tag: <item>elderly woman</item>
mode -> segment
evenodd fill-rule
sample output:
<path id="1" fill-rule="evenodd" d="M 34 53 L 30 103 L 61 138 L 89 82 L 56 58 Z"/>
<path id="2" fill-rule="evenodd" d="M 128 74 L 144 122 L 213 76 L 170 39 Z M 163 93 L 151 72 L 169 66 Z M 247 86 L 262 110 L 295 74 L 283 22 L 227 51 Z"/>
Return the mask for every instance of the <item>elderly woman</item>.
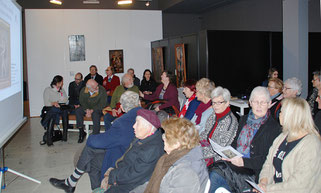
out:
<path id="1" fill-rule="evenodd" d="M 242 157 L 236 157 L 229 159 L 224 159 L 229 167 L 232 173 L 242 173 L 244 178 L 238 177 L 234 178 L 236 175 L 225 175 L 219 174 L 217 170 L 215 170 L 210 173 L 211 185 L 210 192 L 214 192 L 219 187 L 223 187 L 233 192 L 240 192 L 249 187 L 248 184 L 243 180 L 249 176 L 249 175 L 255 177 L 257 182 L 257 180 L 263 164 L 274 139 L 278 136 L 281 130 L 279 125 L 270 114 L 268 108 L 271 103 L 271 99 L 268 91 L 266 87 L 257 86 L 251 93 L 249 102 L 252 108 L 248 114 L 240 118 L 239 125 L 235 138 L 231 146 L 244 156 Z"/>
<path id="2" fill-rule="evenodd" d="M 44 107 L 43 111 L 47 111 L 47 113 L 46 118 L 43 118 L 41 123 L 45 128 L 49 129 L 49 120 L 51 116 L 54 120 L 53 124 L 59 125 L 59 117 L 62 116 L 63 124 L 63 136 L 62 140 L 67 141 L 68 119 L 68 109 L 62 108 L 61 109 L 61 105 L 66 103 L 68 99 L 68 95 L 67 97 L 65 90 L 63 88 L 63 77 L 59 75 L 56 75 L 53 79 L 50 85 L 50 87 L 47 87 L 44 91 L 43 95 L 44 103 Z M 52 145 L 52 140 L 51 142 L 49 138 L 49 141 L 47 141 L 47 146 Z M 53 129 L 53 125 L 50 126 L 50 130 Z M 44 140 L 41 144 L 45 144 Z"/>
<path id="3" fill-rule="evenodd" d="M 302 87 L 302 82 L 298 79 L 295 77 L 293 77 L 288 79 L 284 82 L 283 93 L 284 98 L 293 98 L 297 97 L 301 95 Z"/>
<path id="4" fill-rule="evenodd" d="M 238 123 L 237 119 L 232 112 L 229 106 L 230 98 L 231 100 L 231 95 L 228 89 L 219 86 L 213 90 L 211 94 L 212 102 L 212 107 L 214 111 L 207 120 L 204 131 L 200 135 L 200 141 L 202 148 L 203 152 L 203 156 L 208 166 L 214 163 L 213 162 L 221 159 L 219 155 L 213 150 L 209 142 L 209 139 L 224 147 L 230 145 L 234 139 L 238 127 Z"/>
<path id="5" fill-rule="evenodd" d="M 199 105 L 200 103 L 201 102 L 197 100 L 196 95 L 196 81 L 191 79 L 186 81 L 183 86 L 183 92 L 185 96 L 187 99 L 179 114 L 179 117 L 181 118 L 185 117 L 184 118 L 191 120 L 194 115 L 195 111 Z"/>
<path id="6" fill-rule="evenodd" d="M 211 98 L 211 92 L 214 90 L 215 86 L 214 82 L 206 78 L 201 78 L 196 84 L 196 96 L 201 103 L 200 104 L 196 110 L 194 115 L 191 120 L 191 122 L 195 124 L 197 129 L 200 133 L 204 130 L 205 126 L 205 124 L 208 118 L 213 112 L 213 108 L 211 108 L 212 103 Z"/>
<path id="7" fill-rule="evenodd" d="M 199 145 L 199 135 L 193 124 L 188 120 L 180 118 L 171 118 L 162 123 L 162 128 L 166 131 L 163 135 L 165 155 L 162 156 L 158 161 L 151 178 L 144 192 L 145 193 L 156 193 L 180 192 L 189 193 L 204 192 L 208 176 L 207 169 L 202 155 L 202 151 Z"/>
<path id="8" fill-rule="evenodd" d="M 321 138 L 314 125 L 310 110 L 308 103 L 304 99 L 298 98 L 292 98 L 290 99 L 285 99 L 282 103 L 282 107 L 280 115 L 280 122 L 283 127 L 283 131 L 281 135 L 275 139 L 264 164 L 260 176 L 259 185 L 266 193 L 281 192 L 297 193 L 302 192 L 321 192 L 321 159 L 320 155 L 321 145 Z"/>
<path id="9" fill-rule="evenodd" d="M 269 108 L 270 108 L 271 115 L 276 119 L 274 120 L 278 120 L 280 108 L 281 104 L 280 103 L 283 98 L 282 92 L 283 88 L 283 84 L 282 80 L 281 80 L 277 78 L 271 78 L 270 80 L 269 78 L 268 88 L 269 94 L 270 92 L 271 100 L 271 104 Z"/>
<path id="10" fill-rule="evenodd" d="M 154 93 L 150 95 L 145 94 L 140 91 L 140 95 L 143 99 L 151 101 L 159 100 L 164 100 L 165 102 L 154 110 L 156 111 L 163 110 L 171 114 L 174 114 L 175 112 L 173 108 L 173 105 L 178 111 L 179 107 L 178 96 L 178 92 L 176 87 L 175 85 L 171 83 L 171 80 L 172 74 L 166 71 L 164 71 L 161 76 L 161 80 L 162 84 L 159 85 Z"/>

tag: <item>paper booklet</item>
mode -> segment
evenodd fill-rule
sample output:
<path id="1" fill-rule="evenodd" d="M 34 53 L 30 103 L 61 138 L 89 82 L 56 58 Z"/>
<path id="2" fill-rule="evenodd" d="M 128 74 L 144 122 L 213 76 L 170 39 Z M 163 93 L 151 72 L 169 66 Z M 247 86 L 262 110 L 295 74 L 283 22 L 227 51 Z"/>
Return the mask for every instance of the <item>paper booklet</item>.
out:
<path id="1" fill-rule="evenodd" d="M 265 192 L 254 182 L 250 180 L 244 180 L 247 182 L 254 188 L 260 192 L 263 193 Z"/>
<path id="2" fill-rule="evenodd" d="M 214 151 L 216 152 L 222 157 L 226 159 L 231 159 L 235 157 L 242 157 L 243 155 L 237 151 L 232 147 L 230 146 L 223 147 L 213 141 L 214 140 L 209 139 L 209 140 Z"/>

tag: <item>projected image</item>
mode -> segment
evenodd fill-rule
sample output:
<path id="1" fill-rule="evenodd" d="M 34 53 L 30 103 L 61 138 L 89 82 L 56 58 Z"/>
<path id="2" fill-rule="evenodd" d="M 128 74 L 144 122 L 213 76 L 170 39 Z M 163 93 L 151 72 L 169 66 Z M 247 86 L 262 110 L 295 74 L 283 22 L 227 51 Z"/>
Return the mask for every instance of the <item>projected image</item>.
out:
<path id="1" fill-rule="evenodd" d="M 70 57 L 70 61 L 85 61 L 85 39 L 84 35 L 70 35 L 68 39 L 69 39 L 69 47 Z"/>
<path id="2" fill-rule="evenodd" d="M 0 89 L 3 89 L 9 87 L 11 84 L 11 68 L 10 45 L 10 28 L 9 24 L 8 24 L 1 19 L 0 20 Z"/>

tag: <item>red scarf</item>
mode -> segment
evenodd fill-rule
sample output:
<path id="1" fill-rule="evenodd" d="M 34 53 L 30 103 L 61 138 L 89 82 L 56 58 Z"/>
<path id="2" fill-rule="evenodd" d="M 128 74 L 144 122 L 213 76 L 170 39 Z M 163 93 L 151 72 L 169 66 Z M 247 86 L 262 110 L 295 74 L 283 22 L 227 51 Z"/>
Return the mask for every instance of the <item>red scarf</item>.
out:
<path id="1" fill-rule="evenodd" d="M 219 119 L 220 119 L 230 112 L 230 110 L 231 112 L 230 107 L 227 107 L 222 113 L 216 114 L 216 120 L 214 125 L 208 137 L 208 138 L 212 138 L 212 136 L 216 128 L 219 121 Z"/>
<path id="2" fill-rule="evenodd" d="M 210 99 L 209 102 L 206 104 L 202 102 L 200 104 L 196 110 L 195 113 L 197 117 L 196 122 L 195 122 L 197 126 L 201 121 L 202 113 L 208 109 L 210 107 L 211 107 L 212 102 Z"/>
<path id="3" fill-rule="evenodd" d="M 178 117 L 183 118 L 185 115 L 189 106 L 190 102 L 195 99 L 196 95 L 196 93 L 194 93 L 186 102 L 183 107 L 181 111 L 182 112 L 180 112 Z"/>

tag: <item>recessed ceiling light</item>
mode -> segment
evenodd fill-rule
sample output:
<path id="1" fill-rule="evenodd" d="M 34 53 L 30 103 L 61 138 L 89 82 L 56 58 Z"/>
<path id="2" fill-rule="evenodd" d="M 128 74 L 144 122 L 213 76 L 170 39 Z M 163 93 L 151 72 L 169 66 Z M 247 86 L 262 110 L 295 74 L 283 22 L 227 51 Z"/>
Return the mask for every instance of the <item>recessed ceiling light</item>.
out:
<path id="1" fill-rule="evenodd" d="M 118 2 L 118 6 L 119 5 L 132 4 L 132 0 L 119 0 Z"/>
<path id="2" fill-rule="evenodd" d="M 50 3 L 60 5 L 62 4 L 61 0 L 50 0 Z"/>

